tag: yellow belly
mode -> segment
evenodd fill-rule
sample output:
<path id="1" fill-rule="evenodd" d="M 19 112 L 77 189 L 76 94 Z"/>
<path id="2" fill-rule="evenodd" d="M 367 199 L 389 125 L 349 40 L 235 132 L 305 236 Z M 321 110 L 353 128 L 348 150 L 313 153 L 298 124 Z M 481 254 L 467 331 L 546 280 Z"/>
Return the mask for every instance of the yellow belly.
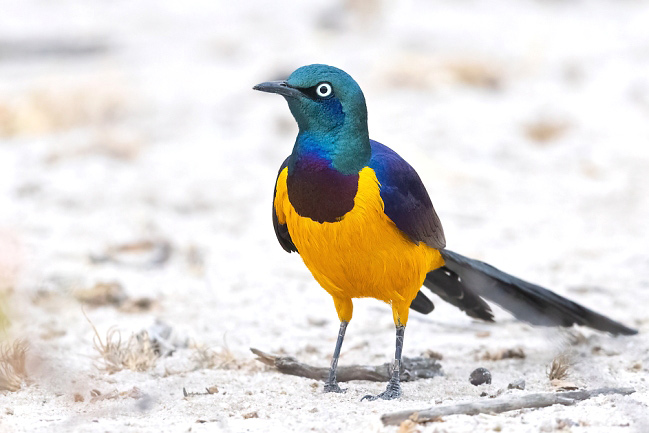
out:
<path id="1" fill-rule="evenodd" d="M 372 168 L 366 167 L 359 173 L 359 183 L 353 209 L 343 216 L 340 221 L 320 223 L 298 215 L 289 200 L 286 186 L 287 168 L 279 175 L 274 205 L 280 224 L 286 224 L 292 240 L 305 264 L 325 290 L 334 297 L 334 301 L 345 302 L 351 298 L 372 297 L 391 304 L 401 310 L 406 309 L 401 315 L 403 325 L 407 319 L 407 309 L 419 290 L 428 272 L 443 265 L 443 260 L 439 252 L 423 243 L 415 244 L 386 216 L 380 194 L 378 181 Z"/>

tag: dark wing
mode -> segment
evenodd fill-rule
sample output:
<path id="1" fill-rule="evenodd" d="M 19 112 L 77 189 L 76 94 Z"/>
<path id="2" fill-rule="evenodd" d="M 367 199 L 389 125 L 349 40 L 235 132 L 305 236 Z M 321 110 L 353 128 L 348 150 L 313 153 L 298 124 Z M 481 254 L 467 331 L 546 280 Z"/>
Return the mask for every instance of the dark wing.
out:
<path id="1" fill-rule="evenodd" d="M 385 206 L 384 212 L 394 223 L 402 231 L 415 243 L 423 242 L 432 248 L 441 249 L 445 247 L 446 243 L 441 223 L 433 207 L 432 203 L 422 182 L 415 170 L 402 158 L 395 152 L 386 146 L 371 140 L 372 156 L 368 166 L 374 170 L 380 185 L 380 194 Z"/>
<path id="2" fill-rule="evenodd" d="M 273 197 L 273 203 L 272 218 L 274 230 L 278 240 L 283 249 L 288 252 L 297 252 L 297 249 L 292 240 L 286 224 L 281 224 L 279 223 L 276 211 L 274 204 L 275 198 L 277 191 L 277 181 L 276 179 Z M 278 178 L 282 171 L 287 167 L 289 158 L 287 157 L 281 166 L 278 173 Z"/>
<path id="3" fill-rule="evenodd" d="M 486 263 L 466 257 L 448 250 L 442 250 L 442 255 L 446 263 L 446 268 L 459 277 L 455 281 L 473 294 L 496 303 L 513 314 L 518 319 L 534 325 L 545 326 L 571 326 L 575 324 L 614 334 L 631 335 L 636 334 L 637 330 L 629 328 L 622 324 L 548 290 L 542 287 L 520 279 L 501 271 Z M 428 274 L 427 281 L 434 274 L 444 272 L 442 268 Z M 443 281 L 442 286 L 446 291 L 449 284 Z"/>

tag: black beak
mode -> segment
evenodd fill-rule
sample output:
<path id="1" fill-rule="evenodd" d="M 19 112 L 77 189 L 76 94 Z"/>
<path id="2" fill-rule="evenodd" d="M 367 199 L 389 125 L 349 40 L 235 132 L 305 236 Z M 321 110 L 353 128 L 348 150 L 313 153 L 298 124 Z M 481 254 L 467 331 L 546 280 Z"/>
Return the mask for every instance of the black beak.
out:
<path id="1" fill-rule="evenodd" d="M 270 93 L 276 93 L 286 97 L 291 97 L 295 98 L 304 96 L 302 92 L 295 88 L 291 87 L 284 81 L 272 81 L 260 83 L 253 87 L 254 90 L 257 90 Z"/>

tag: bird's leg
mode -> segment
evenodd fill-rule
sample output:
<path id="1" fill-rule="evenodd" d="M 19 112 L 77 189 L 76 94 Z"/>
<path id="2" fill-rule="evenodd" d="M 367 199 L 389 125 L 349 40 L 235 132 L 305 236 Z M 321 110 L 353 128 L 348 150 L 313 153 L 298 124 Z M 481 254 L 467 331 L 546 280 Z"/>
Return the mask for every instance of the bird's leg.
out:
<path id="1" fill-rule="evenodd" d="M 341 393 L 347 390 L 340 388 L 336 380 L 336 371 L 339 357 L 346 329 L 348 322 L 343 320 L 340 324 L 340 328 L 334 352 L 332 359 L 328 378 L 324 386 L 324 392 L 332 392 Z"/>
<path id="2" fill-rule="evenodd" d="M 395 357 L 392 368 L 392 374 L 385 391 L 375 396 L 373 395 L 367 395 L 362 398 L 361 401 L 366 400 L 372 401 L 378 399 L 390 400 L 395 399 L 401 396 L 400 378 L 401 360 L 404 336 L 405 330 L 405 326 L 401 325 L 397 325 L 396 330 L 396 344 Z"/>

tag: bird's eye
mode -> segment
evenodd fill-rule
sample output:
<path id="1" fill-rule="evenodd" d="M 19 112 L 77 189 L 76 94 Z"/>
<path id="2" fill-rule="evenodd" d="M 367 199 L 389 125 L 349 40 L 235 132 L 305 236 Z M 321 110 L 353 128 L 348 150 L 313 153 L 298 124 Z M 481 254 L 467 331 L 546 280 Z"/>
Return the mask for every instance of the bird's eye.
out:
<path id="1" fill-rule="evenodd" d="M 332 93 L 332 85 L 326 82 L 321 82 L 323 83 L 319 83 L 316 87 L 316 93 L 318 97 L 323 98 L 329 97 Z"/>

